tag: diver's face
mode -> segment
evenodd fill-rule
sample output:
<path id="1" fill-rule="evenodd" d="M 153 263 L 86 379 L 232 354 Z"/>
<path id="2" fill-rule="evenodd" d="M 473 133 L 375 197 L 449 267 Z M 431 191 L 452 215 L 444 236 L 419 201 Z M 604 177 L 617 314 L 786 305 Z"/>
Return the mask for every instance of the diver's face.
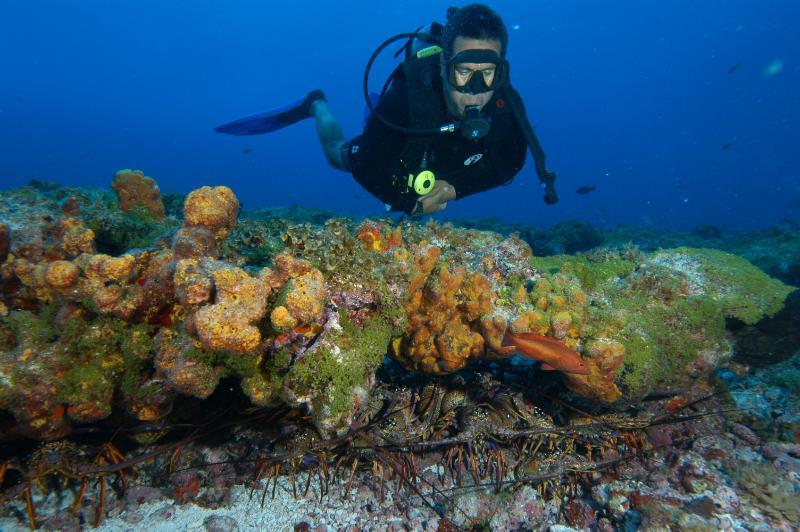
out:
<path id="1" fill-rule="evenodd" d="M 443 60 L 441 73 L 444 81 L 444 96 L 447 104 L 448 112 L 456 118 L 463 119 L 465 115 L 465 108 L 471 106 L 479 106 L 481 110 L 492 98 L 494 91 L 477 94 L 466 94 L 451 89 L 446 82 L 447 78 L 446 66 Z M 453 47 L 453 57 L 466 50 L 478 50 L 482 49 L 494 51 L 499 56 L 502 50 L 501 43 L 497 40 L 476 39 L 459 36 L 455 39 Z M 465 80 L 474 75 L 484 76 L 484 80 L 488 86 L 494 74 L 495 65 L 491 63 L 460 63 L 455 65 L 455 77 L 462 76 Z"/>

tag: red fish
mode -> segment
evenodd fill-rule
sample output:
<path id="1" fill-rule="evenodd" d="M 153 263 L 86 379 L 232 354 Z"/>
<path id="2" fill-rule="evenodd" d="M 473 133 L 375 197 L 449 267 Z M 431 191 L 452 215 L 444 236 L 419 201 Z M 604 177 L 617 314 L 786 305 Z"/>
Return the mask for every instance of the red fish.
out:
<path id="1" fill-rule="evenodd" d="M 504 339 L 506 345 L 514 346 L 521 355 L 542 363 L 542 369 L 549 370 L 556 370 L 567 373 L 586 375 L 591 374 L 578 353 L 568 348 L 562 343 L 554 338 L 531 333 L 521 333 L 513 336 L 507 329 Z"/>

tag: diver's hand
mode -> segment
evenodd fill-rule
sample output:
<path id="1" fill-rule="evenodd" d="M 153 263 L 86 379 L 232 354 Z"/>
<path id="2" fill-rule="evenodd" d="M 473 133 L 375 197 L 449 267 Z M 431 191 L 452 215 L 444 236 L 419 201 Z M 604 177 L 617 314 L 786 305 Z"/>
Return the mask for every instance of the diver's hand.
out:
<path id="1" fill-rule="evenodd" d="M 422 214 L 432 214 L 444 210 L 447 206 L 448 201 L 456 199 L 456 192 L 454 187 L 444 180 L 437 180 L 431 192 L 427 194 L 418 200 L 412 214 L 417 213 L 421 210 Z"/>

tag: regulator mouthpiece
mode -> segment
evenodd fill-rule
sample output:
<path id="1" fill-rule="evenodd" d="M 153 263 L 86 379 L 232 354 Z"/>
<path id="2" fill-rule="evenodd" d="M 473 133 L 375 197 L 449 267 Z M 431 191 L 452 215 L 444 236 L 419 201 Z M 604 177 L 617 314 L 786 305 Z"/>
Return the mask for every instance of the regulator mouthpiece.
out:
<path id="1" fill-rule="evenodd" d="M 459 130 L 462 136 L 469 140 L 479 140 L 483 138 L 489 133 L 490 123 L 488 119 L 481 116 L 479 106 L 468 106 L 465 110 L 465 117 L 460 123 Z"/>

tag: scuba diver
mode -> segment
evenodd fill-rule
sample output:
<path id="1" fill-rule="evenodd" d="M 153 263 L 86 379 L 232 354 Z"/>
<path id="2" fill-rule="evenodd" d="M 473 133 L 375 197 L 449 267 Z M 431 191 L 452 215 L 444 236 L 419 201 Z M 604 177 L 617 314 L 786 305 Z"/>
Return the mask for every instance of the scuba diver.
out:
<path id="1" fill-rule="evenodd" d="M 554 187 L 555 174 L 546 169 L 544 153 L 527 118 L 520 95 L 510 86 L 507 52 L 508 34 L 502 19 L 490 8 L 481 4 L 472 4 L 461 8 L 449 7 L 445 26 L 433 22 L 425 31 L 397 35 L 384 42 L 369 59 L 364 76 L 364 93 L 367 106 L 371 112 L 361 135 L 346 141 L 342 128 L 330 112 L 323 91 L 316 90 L 289 106 L 241 119 L 215 128 L 217 132 L 238 135 L 260 134 L 280 129 L 303 119 L 314 117 L 318 136 L 328 162 L 335 168 L 351 173 L 358 183 L 384 203 L 387 211 L 401 211 L 414 217 L 443 211 L 450 201 L 510 183 L 523 167 L 527 148 L 531 150 L 547 205 L 559 201 Z M 369 73 L 373 62 L 384 48 L 399 40 L 405 40 L 405 45 L 396 55 L 405 52 L 405 60 L 395 69 L 377 98 L 368 91 Z"/>

